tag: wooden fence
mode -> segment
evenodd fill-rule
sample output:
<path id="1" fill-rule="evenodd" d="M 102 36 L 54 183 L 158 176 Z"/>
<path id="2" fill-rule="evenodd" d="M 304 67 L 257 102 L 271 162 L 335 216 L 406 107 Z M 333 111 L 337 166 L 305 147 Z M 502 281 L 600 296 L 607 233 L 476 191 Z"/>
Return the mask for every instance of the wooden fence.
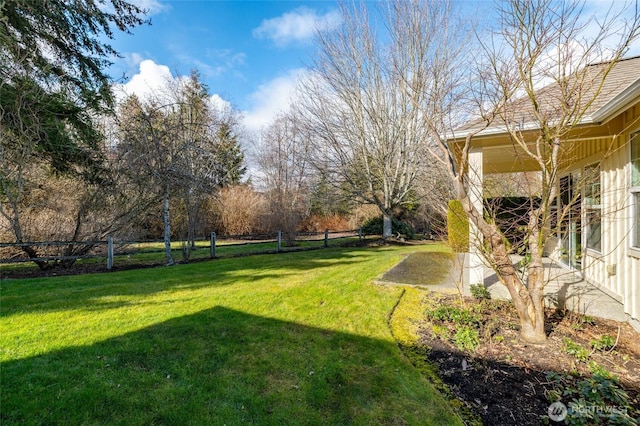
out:
<path id="1" fill-rule="evenodd" d="M 105 261 L 107 269 L 111 270 L 124 257 L 131 257 L 164 253 L 163 240 L 136 241 L 116 240 L 110 237 L 103 241 L 77 241 L 69 242 L 59 241 L 12 243 L 0 243 L 0 264 L 12 264 L 30 262 L 56 262 L 95 259 Z M 243 256 L 251 254 L 278 253 L 313 249 L 326 248 L 332 245 L 339 245 L 340 239 L 362 240 L 364 236 L 361 228 L 356 230 L 334 231 L 327 230 L 317 233 L 295 233 L 295 238 L 289 240 L 283 239 L 284 234 L 281 230 L 273 234 L 253 235 L 223 235 L 219 236 L 213 231 L 209 237 L 196 240 L 196 246 L 189 249 L 198 254 L 194 259 L 203 259 L 203 255 L 209 258 Z M 186 246 L 184 241 L 172 242 L 172 251 L 185 250 Z M 38 257 L 29 257 L 22 248 L 28 246 L 36 249 Z M 84 252 L 82 254 L 60 254 L 66 251 L 72 253 Z"/>

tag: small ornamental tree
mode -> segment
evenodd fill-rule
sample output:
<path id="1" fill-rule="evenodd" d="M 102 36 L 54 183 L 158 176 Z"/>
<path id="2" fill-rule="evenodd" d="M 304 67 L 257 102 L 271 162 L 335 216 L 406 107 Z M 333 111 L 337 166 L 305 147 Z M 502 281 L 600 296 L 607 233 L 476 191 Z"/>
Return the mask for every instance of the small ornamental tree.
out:
<path id="1" fill-rule="evenodd" d="M 588 115 L 602 91 L 606 78 L 640 34 L 640 14 L 631 7 L 628 20 L 624 19 L 624 9 L 616 11 L 612 7 L 601 16 L 584 17 L 584 2 L 547 0 L 539 1 L 511 0 L 498 3 L 499 25 L 491 35 L 481 34 L 478 41 L 482 47 L 475 52 L 465 52 L 461 45 L 459 28 L 451 27 L 448 13 L 435 14 L 445 1 L 408 1 L 395 5 L 404 11 L 397 23 L 410 34 L 412 52 L 423 86 L 412 85 L 413 79 L 403 82 L 406 91 L 414 94 L 414 105 L 422 105 L 422 117 L 430 129 L 430 153 L 447 168 L 455 193 L 479 240 L 473 247 L 493 270 L 500 281 L 508 290 L 520 319 L 520 337 L 527 342 L 542 343 L 546 342 L 544 300 L 546 280 L 543 249 L 555 231 L 553 224 L 560 223 L 576 201 L 572 199 L 562 211 L 556 211 L 564 155 L 572 149 L 567 137 Z M 517 153 L 517 162 L 534 164 L 541 176 L 540 190 L 530 191 L 523 242 L 529 261 L 524 274 L 519 274 L 512 260 L 514 248 L 496 222 L 474 199 L 481 198 L 473 192 L 480 176 L 473 176 L 472 152 L 477 146 L 477 134 L 489 128 L 504 131 Z M 475 119 L 460 129 L 460 116 L 465 113 L 458 106 L 465 97 L 471 98 Z M 441 35 L 437 44 L 427 44 L 433 38 L 426 30 L 426 20 L 440 19 Z M 478 67 L 468 66 L 469 57 L 477 58 Z M 425 90 L 429 93 L 427 103 L 423 98 Z M 456 131 L 465 133 L 459 138 L 455 138 Z"/>

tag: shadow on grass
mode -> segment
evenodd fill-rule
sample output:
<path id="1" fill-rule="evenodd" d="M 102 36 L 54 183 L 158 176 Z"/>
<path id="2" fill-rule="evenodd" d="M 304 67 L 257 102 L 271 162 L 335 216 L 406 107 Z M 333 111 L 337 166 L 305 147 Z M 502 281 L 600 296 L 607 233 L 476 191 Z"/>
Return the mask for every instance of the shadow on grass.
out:
<path id="1" fill-rule="evenodd" d="M 255 316 L 220 307 L 216 307 L 196 314 L 177 318 L 89 346 L 70 348 L 35 357 L 2 363 L 1 424 L 258 424 L 262 425 L 309 424 L 456 424 L 455 420 L 441 396 L 409 366 L 393 341 L 382 341 Z"/>
<path id="2" fill-rule="evenodd" d="M 352 264 L 370 257 L 379 248 L 340 248 L 300 252 L 283 255 L 259 255 L 247 257 L 223 259 L 164 267 L 148 268 L 117 272 L 17 280 L 0 280 L 2 301 L 0 312 L 0 317 L 5 317 L 17 312 L 44 312 L 75 308 L 92 309 L 114 308 L 125 306 L 128 302 L 96 302 L 101 298 L 112 296 L 123 296 L 146 295 L 172 290 L 222 286 L 236 284 L 240 281 L 251 284 L 267 279 L 279 279 L 286 280 L 288 275 L 323 268 Z"/>
<path id="3" fill-rule="evenodd" d="M 397 283 L 416 285 L 437 285 L 445 282 L 452 267 L 452 259 L 450 253 L 436 252 L 418 252 L 410 255 L 400 263 L 383 275 L 382 281 Z"/>

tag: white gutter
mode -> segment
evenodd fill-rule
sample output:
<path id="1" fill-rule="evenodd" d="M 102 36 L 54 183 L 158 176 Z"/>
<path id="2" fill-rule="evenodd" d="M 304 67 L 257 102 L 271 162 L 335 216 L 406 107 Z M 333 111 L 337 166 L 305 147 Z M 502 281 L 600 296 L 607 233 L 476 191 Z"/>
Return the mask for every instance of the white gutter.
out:
<path id="1" fill-rule="evenodd" d="M 607 121 L 639 97 L 640 97 L 640 80 L 639 78 L 598 110 L 590 117 L 590 123 L 598 123 L 600 124 Z"/>

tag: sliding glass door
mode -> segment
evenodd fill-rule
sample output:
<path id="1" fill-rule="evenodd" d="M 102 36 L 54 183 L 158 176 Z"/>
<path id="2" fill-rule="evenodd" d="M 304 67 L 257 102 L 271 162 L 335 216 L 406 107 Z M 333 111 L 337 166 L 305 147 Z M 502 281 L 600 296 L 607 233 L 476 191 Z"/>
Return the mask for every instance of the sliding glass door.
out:
<path id="1" fill-rule="evenodd" d="M 582 246 L 581 199 L 580 185 L 581 179 L 581 173 L 578 171 L 565 176 L 560 179 L 560 212 L 565 213 L 561 220 L 560 227 L 562 243 L 562 252 L 561 261 L 566 265 L 573 269 L 580 270 L 582 265 Z"/>

